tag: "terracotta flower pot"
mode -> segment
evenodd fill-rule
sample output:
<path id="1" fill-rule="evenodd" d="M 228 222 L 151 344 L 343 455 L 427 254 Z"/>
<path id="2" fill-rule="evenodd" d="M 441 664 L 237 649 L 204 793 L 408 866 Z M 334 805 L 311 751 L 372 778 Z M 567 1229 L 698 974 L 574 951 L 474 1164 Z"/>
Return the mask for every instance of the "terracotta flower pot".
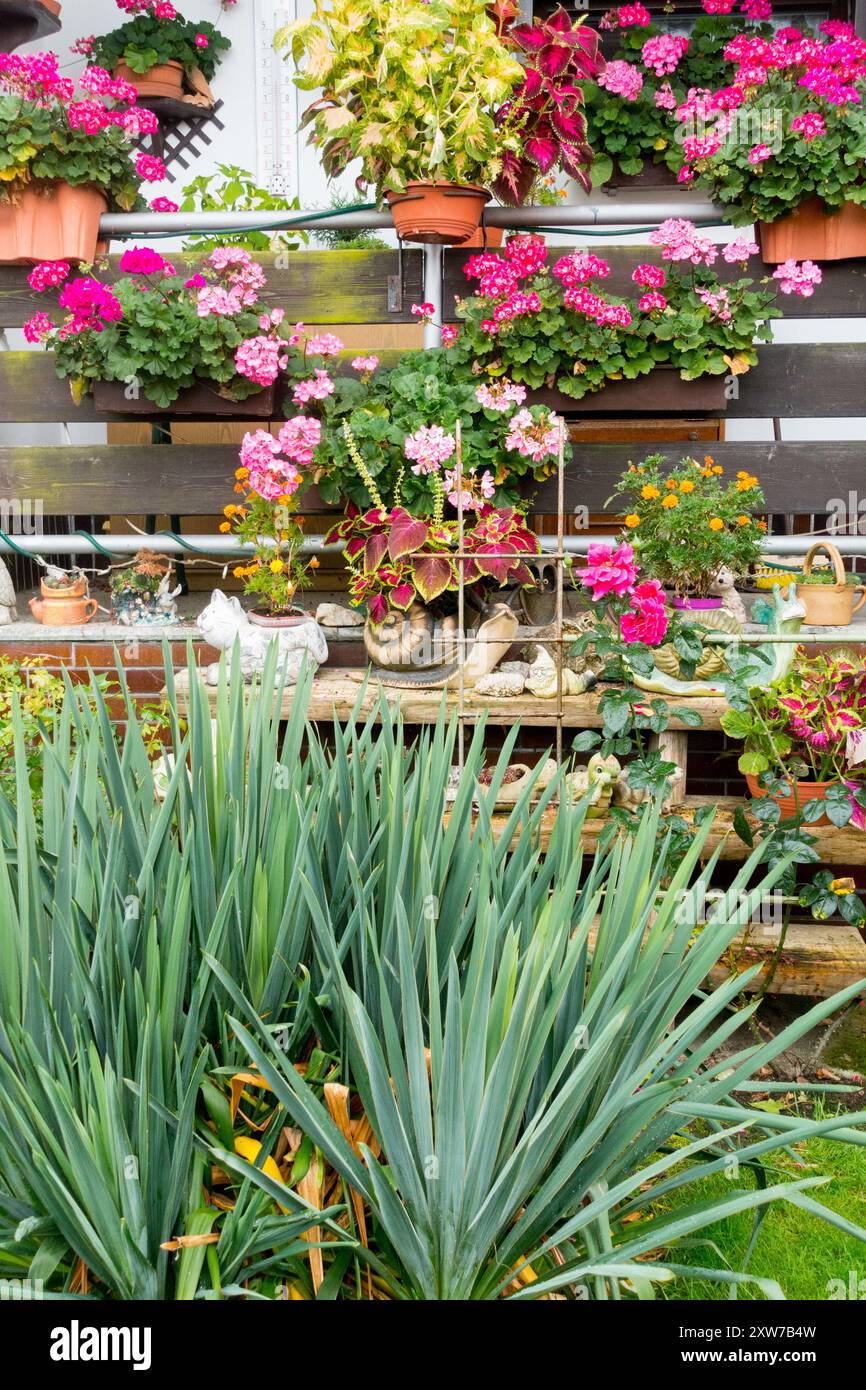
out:
<path id="1" fill-rule="evenodd" d="M 42 625 L 59 627 L 83 625 L 90 621 L 97 611 L 99 606 L 96 599 L 82 597 L 68 597 L 58 592 L 50 597 L 30 599 L 30 607 L 34 616 Z"/>
<path id="2" fill-rule="evenodd" d="M 400 238 L 407 241 L 451 245 L 462 245 L 478 230 L 483 209 L 491 196 L 483 188 L 473 185 L 459 185 L 446 182 L 413 181 L 408 183 L 405 193 L 386 192 L 396 229 Z"/>
<path id="3" fill-rule="evenodd" d="M 772 799 L 780 808 L 783 818 L 790 818 L 797 814 L 807 802 L 814 800 L 826 800 L 827 789 L 835 783 L 828 781 L 795 781 L 789 778 L 788 783 L 792 788 L 792 794 L 788 796 L 770 794 Z M 750 773 L 745 775 L 751 796 L 757 798 L 768 794 L 760 785 L 758 779 Z M 816 820 L 808 822 L 808 827 L 832 825 L 828 815 L 823 815 Z"/>
<path id="4" fill-rule="evenodd" d="M 46 599 L 65 598 L 75 598 L 86 597 L 88 592 L 88 584 L 87 577 L 81 573 L 74 582 L 62 587 L 51 587 L 44 578 L 40 580 L 40 588 L 41 596 Z"/>
<path id="5" fill-rule="evenodd" d="M 771 223 L 757 223 L 758 235 L 763 261 L 767 264 L 780 263 L 792 258 L 797 260 L 808 259 L 818 261 L 847 259 L 866 255 L 866 207 L 848 202 L 839 210 L 827 215 L 821 200 L 815 197 L 805 200 L 794 212 Z"/>
<path id="6" fill-rule="evenodd" d="M 506 229 L 499 227 L 486 227 L 486 246 L 488 250 L 497 250 L 502 246 Z M 485 229 L 481 226 L 465 241 L 461 243 L 461 249 L 470 250 L 485 249 Z"/>
<path id="7" fill-rule="evenodd" d="M 812 546 L 806 556 L 803 567 L 803 581 L 797 589 L 797 596 L 806 609 L 804 623 L 821 626 L 843 626 L 850 623 L 853 615 L 866 602 L 866 588 L 861 585 L 848 585 L 839 550 L 832 543 L 821 541 Z M 809 583 L 814 555 L 823 549 L 829 554 L 834 566 L 836 580 L 835 584 Z M 855 604 L 855 596 L 858 592 L 860 596 Z"/>
<path id="8" fill-rule="evenodd" d="M 184 70 L 181 64 L 173 60 L 163 64 L 156 65 L 141 74 L 134 71 L 122 60 L 115 69 L 114 76 L 131 84 L 137 89 L 140 97 L 165 97 L 179 100 L 183 97 Z"/>
<path id="9" fill-rule="evenodd" d="M 78 262 L 95 260 L 98 250 L 99 219 L 108 207 L 104 193 L 92 186 L 73 186 L 60 182 L 50 182 L 22 190 L 19 202 L 0 204 L 0 263 L 32 263 L 61 260 Z"/>

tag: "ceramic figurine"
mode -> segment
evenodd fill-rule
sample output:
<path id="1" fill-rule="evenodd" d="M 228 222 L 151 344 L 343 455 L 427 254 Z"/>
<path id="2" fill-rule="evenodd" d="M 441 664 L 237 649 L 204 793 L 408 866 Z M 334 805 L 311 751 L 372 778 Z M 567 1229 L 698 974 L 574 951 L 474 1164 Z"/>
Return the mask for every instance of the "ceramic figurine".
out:
<path id="1" fill-rule="evenodd" d="M 589 807 L 586 814 L 588 819 L 597 819 L 605 815 L 611 804 L 615 784 L 622 771 L 621 765 L 615 756 L 604 758 L 598 753 L 594 753 L 585 767 L 581 766 L 566 777 L 565 781 L 571 800 L 577 802 L 590 793 Z"/>
<path id="2" fill-rule="evenodd" d="M 648 801 L 652 799 L 652 793 L 646 788 L 632 788 L 629 779 L 629 765 L 625 766 L 617 777 L 613 790 L 612 804 L 630 811 L 636 811 Z M 672 797 L 674 801 L 681 800 L 682 783 L 684 779 L 683 768 L 677 767 L 667 777 L 667 788 L 663 795 L 663 800 Z"/>
<path id="3" fill-rule="evenodd" d="M 737 622 L 743 625 L 747 622 L 747 613 L 742 597 L 736 590 L 734 573 L 726 566 L 722 566 L 710 587 L 711 596 L 721 598 L 722 608 L 729 612 Z"/>
<path id="4" fill-rule="evenodd" d="M 290 627 L 278 629 L 262 628 L 250 622 L 237 597 L 228 596 L 219 590 L 214 590 L 209 604 L 198 617 L 198 627 L 204 639 L 211 645 L 230 654 L 237 639 L 240 650 L 240 663 L 244 678 L 248 680 L 263 668 L 266 653 L 271 641 L 278 641 L 280 651 L 280 669 L 285 669 L 288 683 L 297 682 L 305 657 L 309 668 L 315 668 L 327 660 L 328 650 L 324 633 L 312 617 Z M 205 672 L 207 684 L 216 685 L 219 677 L 219 664 L 211 664 Z"/>

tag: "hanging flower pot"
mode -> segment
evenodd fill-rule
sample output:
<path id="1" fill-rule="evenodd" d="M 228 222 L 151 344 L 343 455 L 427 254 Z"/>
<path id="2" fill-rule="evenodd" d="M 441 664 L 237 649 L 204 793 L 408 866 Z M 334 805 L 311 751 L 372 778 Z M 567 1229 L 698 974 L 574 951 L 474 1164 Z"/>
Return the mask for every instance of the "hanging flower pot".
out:
<path id="1" fill-rule="evenodd" d="M 183 96 L 184 80 L 184 69 L 181 63 L 170 60 L 165 63 L 155 65 L 142 73 L 135 72 L 124 60 L 118 63 L 114 72 L 116 78 L 127 82 L 136 88 L 141 98 L 164 97 L 181 100 Z"/>
<path id="2" fill-rule="evenodd" d="M 479 228 L 483 209 L 491 196 L 486 190 L 476 185 L 461 185 L 445 182 L 409 181 L 404 192 L 386 191 L 398 237 L 406 241 L 451 245 L 464 244 Z"/>
<path id="3" fill-rule="evenodd" d="M 806 610 L 804 621 L 808 624 L 820 626 L 843 626 L 850 623 L 853 615 L 866 602 L 866 588 L 862 585 L 849 585 L 839 550 L 830 542 L 822 541 L 815 544 L 806 555 L 803 567 L 803 579 L 797 590 L 797 595 Z M 815 554 L 823 550 L 830 556 L 835 572 L 835 583 L 813 582 L 812 561 Z M 860 596 L 855 604 L 855 596 L 858 592 Z"/>
<path id="4" fill-rule="evenodd" d="M 814 800 L 825 801 L 828 788 L 838 783 L 830 781 L 796 781 L 786 778 L 791 790 L 791 795 L 770 793 L 771 798 L 779 807 L 783 818 L 787 819 L 799 814 L 807 803 Z M 745 774 L 750 793 L 753 798 L 762 798 L 768 794 L 753 774 Z M 822 815 L 816 820 L 808 822 L 808 829 L 833 824 L 827 815 Z"/>
<path id="5" fill-rule="evenodd" d="M 866 255 L 866 207 L 849 202 L 828 215 L 820 198 L 814 197 L 806 200 L 793 212 L 771 223 L 759 222 L 757 226 L 762 258 L 766 264 L 781 263 L 789 259 L 818 261 L 848 259 Z"/>
<path id="6" fill-rule="evenodd" d="M 100 216 L 107 211 L 108 203 L 101 191 L 89 185 L 73 186 L 60 182 L 49 182 L 24 188 L 15 202 L 0 203 L 0 262 L 9 263 L 55 261 L 92 262 L 98 253 Z"/>

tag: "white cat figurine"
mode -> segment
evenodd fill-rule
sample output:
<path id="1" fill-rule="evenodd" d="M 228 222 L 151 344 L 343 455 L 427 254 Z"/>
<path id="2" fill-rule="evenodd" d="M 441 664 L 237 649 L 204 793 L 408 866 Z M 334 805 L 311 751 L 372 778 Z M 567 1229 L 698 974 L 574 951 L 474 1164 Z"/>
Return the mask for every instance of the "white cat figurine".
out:
<path id="1" fill-rule="evenodd" d="M 328 659 L 327 641 L 320 626 L 310 617 L 291 627 L 271 629 L 256 625 L 250 621 L 236 596 L 228 596 L 219 590 L 214 590 L 209 604 L 198 617 L 197 624 L 204 639 L 212 646 L 231 654 L 235 641 L 239 642 L 241 670 L 246 680 L 262 670 L 266 653 L 272 641 L 279 642 L 279 671 L 285 669 L 287 682 L 296 684 L 305 656 L 308 668 L 314 669 Z M 219 666 L 216 662 L 206 669 L 205 678 L 209 685 L 218 684 Z"/>

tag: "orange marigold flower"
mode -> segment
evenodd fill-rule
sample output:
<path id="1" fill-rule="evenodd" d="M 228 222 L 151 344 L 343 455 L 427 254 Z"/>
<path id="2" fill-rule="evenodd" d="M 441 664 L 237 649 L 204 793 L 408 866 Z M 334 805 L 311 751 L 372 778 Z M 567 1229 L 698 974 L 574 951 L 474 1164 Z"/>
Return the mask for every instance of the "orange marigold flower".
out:
<path id="1" fill-rule="evenodd" d="M 671 493 L 664 498 L 662 502 L 662 506 L 667 509 L 671 509 L 677 507 L 679 503 L 679 499 L 675 494 Z"/>
<path id="2" fill-rule="evenodd" d="M 625 525 L 630 528 L 637 527 L 640 523 L 640 516 L 634 513 L 630 513 L 624 519 Z"/>
<path id="3" fill-rule="evenodd" d="M 688 479 L 684 479 L 680 485 L 680 491 L 683 493 L 690 493 L 694 490 L 695 486 L 694 482 Z"/>
<path id="4" fill-rule="evenodd" d="M 241 481 L 249 477 L 249 468 L 243 466 L 236 468 L 234 476 L 237 480 Z"/>
<path id="5" fill-rule="evenodd" d="M 231 531 L 232 527 L 230 521 L 223 521 L 219 526 L 219 531 L 222 533 L 227 533 Z"/>
<path id="6" fill-rule="evenodd" d="M 711 530 L 717 532 L 724 529 L 724 521 L 718 517 L 712 517 L 708 523 Z"/>
<path id="7" fill-rule="evenodd" d="M 751 518 L 745 514 L 741 514 L 737 517 L 737 521 L 740 526 L 745 526 L 750 524 Z"/>
<path id="8" fill-rule="evenodd" d="M 309 567 L 313 569 L 317 569 L 319 567 L 320 563 L 317 557 L 313 556 L 309 562 Z"/>
<path id="9" fill-rule="evenodd" d="M 641 497 L 645 500 L 652 500 L 656 499 L 661 495 L 659 490 L 654 484 L 645 484 L 641 490 Z"/>

